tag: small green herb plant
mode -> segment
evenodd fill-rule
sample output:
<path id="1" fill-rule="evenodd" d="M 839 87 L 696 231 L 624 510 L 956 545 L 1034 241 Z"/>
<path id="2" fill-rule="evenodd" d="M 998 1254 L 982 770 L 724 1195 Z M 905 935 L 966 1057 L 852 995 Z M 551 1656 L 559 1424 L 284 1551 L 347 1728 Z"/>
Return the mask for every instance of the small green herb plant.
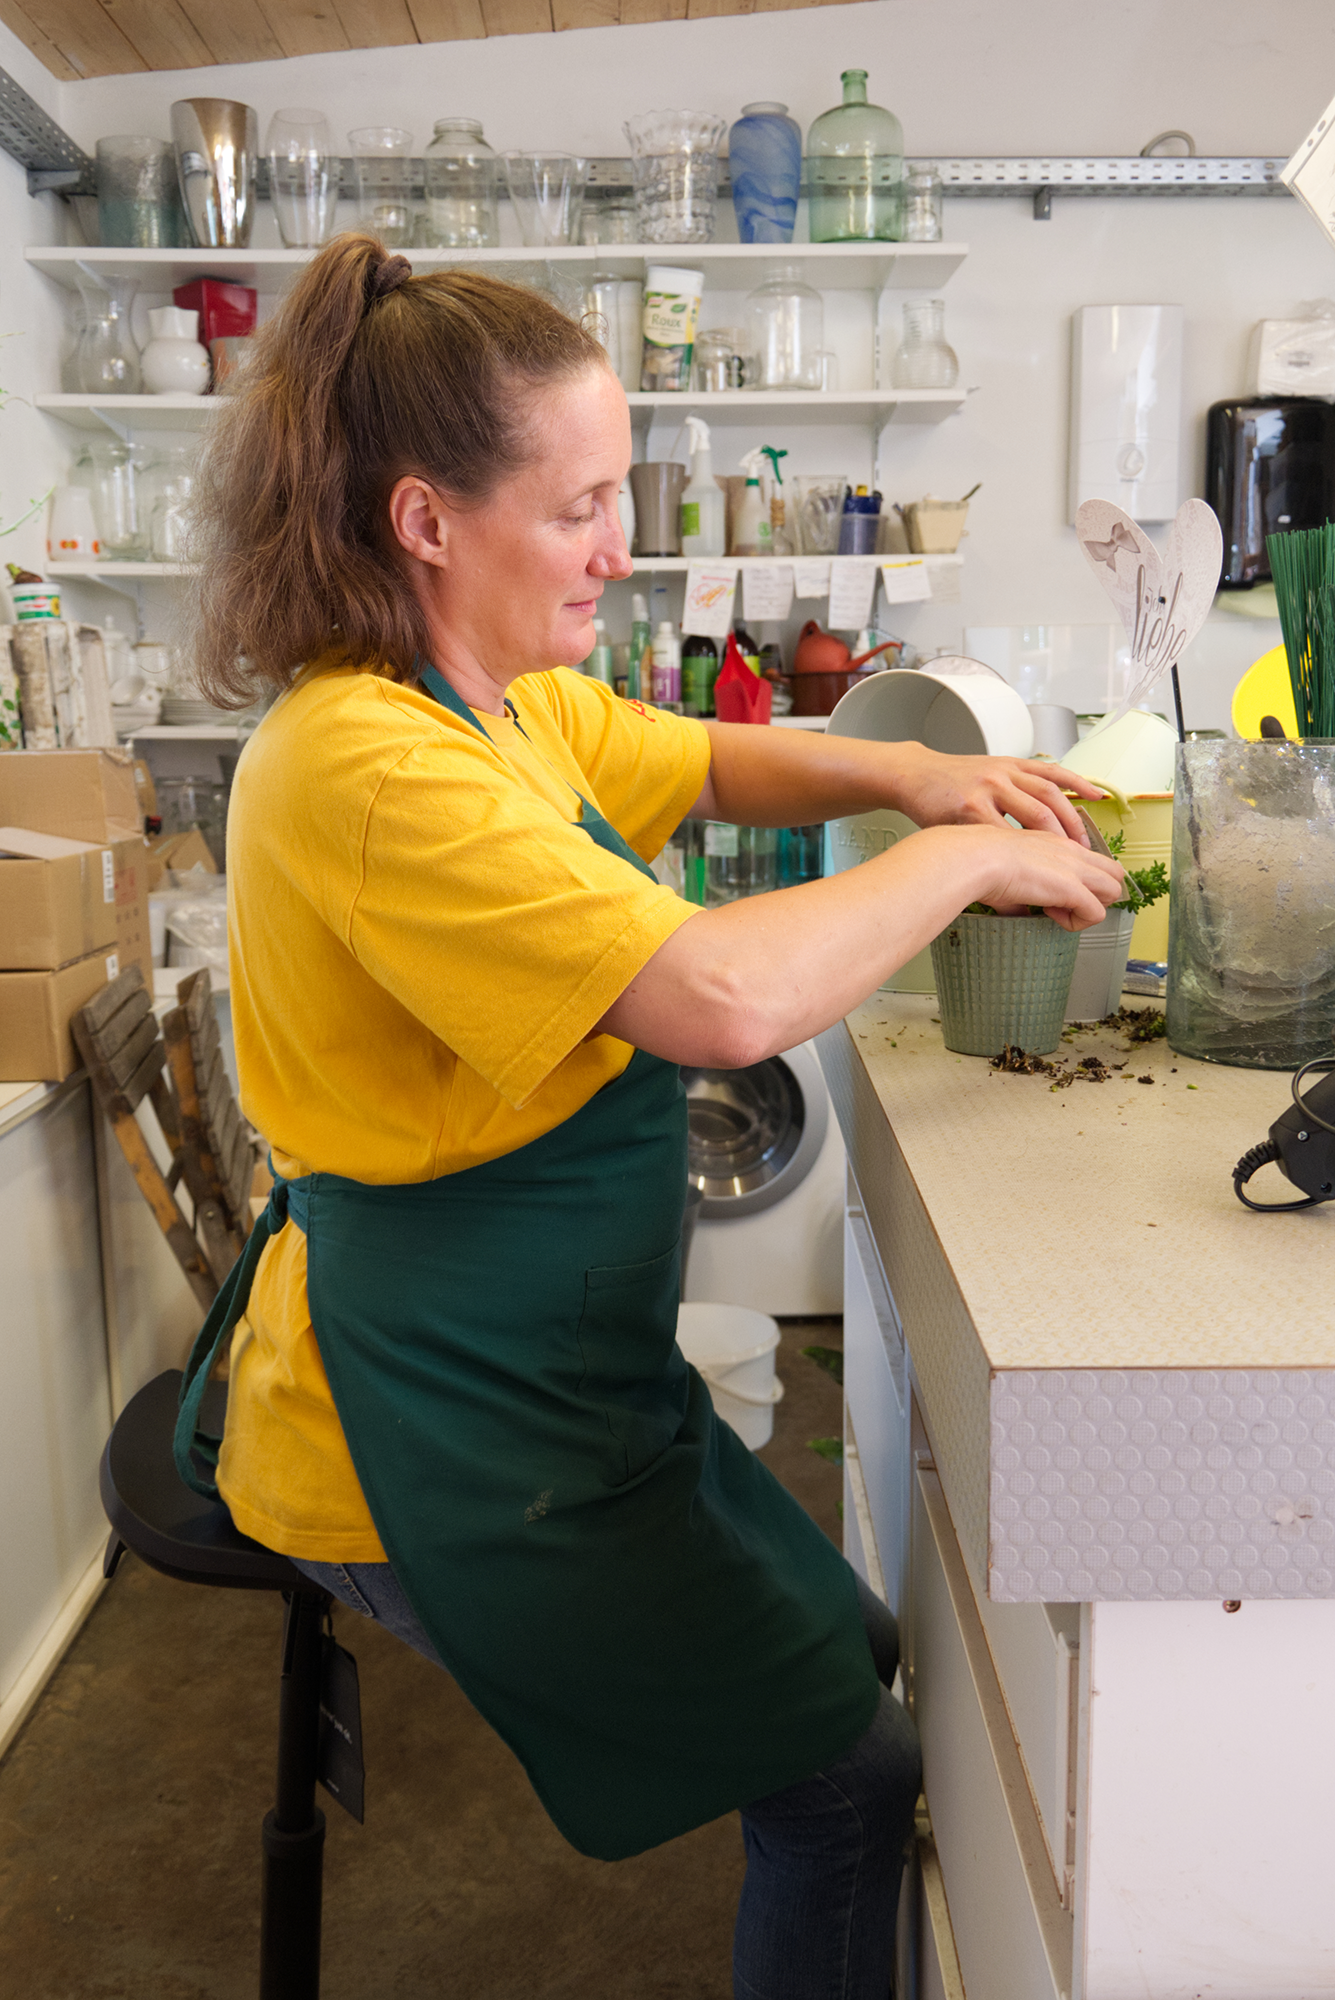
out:
<path id="1" fill-rule="evenodd" d="M 1170 885 L 1167 868 L 1163 862 L 1156 860 L 1144 869 L 1123 871 L 1127 895 L 1111 906 L 1112 910 L 1139 913 L 1168 893 Z M 1107 837 L 1107 845 L 1114 858 L 1119 858 L 1125 846 L 1125 834 L 1120 830 Z M 992 915 L 997 914 L 991 907 L 975 900 L 967 906 L 965 914 Z M 1043 915 L 1042 908 L 1030 906 L 1029 915 Z"/>

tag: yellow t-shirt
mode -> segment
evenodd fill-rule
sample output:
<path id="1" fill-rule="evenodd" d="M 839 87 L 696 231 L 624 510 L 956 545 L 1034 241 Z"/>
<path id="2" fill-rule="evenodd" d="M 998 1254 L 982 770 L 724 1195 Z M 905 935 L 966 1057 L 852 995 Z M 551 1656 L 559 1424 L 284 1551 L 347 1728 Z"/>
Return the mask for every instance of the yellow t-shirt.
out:
<path id="1" fill-rule="evenodd" d="M 630 1062 L 630 1045 L 590 1030 L 692 908 L 580 831 L 582 792 L 644 860 L 653 858 L 700 792 L 709 769 L 709 736 L 700 724 L 617 700 L 605 686 L 563 669 L 519 678 L 509 692 L 519 720 L 478 716 L 486 735 L 420 692 L 350 666 L 322 664 L 307 671 L 262 721 L 238 765 L 229 815 L 228 861 L 232 1016 L 244 1111 L 270 1144 L 276 1171 L 285 1178 L 320 1170 L 379 1185 L 430 1180 L 511 1152 L 564 1122 Z M 313 1561 L 384 1561 L 334 1407 L 306 1304 L 306 1238 L 292 1225 L 266 1247 L 233 1345 L 228 1417 L 217 1482 L 239 1528 L 279 1552 Z"/>

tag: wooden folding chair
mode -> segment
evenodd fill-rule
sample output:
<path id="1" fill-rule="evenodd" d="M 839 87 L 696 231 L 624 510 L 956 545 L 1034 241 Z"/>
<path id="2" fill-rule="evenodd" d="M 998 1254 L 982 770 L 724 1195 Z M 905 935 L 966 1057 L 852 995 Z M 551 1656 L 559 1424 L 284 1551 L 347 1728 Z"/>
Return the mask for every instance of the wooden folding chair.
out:
<path id="1" fill-rule="evenodd" d="M 238 1109 L 223 1062 L 207 969 L 188 975 L 178 987 L 178 1006 L 167 1017 L 163 1041 L 139 967 L 131 966 L 73 1017 L 73 1033 L 97 1099 L 136 1181 L 199 1303 L 207 1311 L 251 1229 L 250 1187 L 255 1161 L 255 1143 Z M 151 1103 L 172 1159 L 164 1175 L 135 1113 L 145 1098 Z M 183 1181 L 192 1203 L 193 1223 L 184 1214 L 174 1193 Z"/>

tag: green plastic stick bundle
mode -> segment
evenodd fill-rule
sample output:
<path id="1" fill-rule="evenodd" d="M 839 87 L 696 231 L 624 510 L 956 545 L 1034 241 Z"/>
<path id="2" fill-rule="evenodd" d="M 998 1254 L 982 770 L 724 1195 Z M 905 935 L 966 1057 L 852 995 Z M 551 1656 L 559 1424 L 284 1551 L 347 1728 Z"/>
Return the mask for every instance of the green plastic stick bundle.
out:
<path id="1" fill-rule="evenodd" d="M 1274 582 L 1300 738 L 1335 738 L 1335 523 L 1318 528 L 1266 536 L 1266 547 Z"/>

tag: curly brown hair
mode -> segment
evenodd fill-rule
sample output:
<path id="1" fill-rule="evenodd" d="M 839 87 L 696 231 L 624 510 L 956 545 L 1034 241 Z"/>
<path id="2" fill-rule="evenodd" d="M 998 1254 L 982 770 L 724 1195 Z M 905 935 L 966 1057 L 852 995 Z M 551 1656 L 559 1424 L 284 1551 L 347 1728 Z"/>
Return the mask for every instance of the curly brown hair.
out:
<path id="1" fill-rule="evenodd" d="M 192 609 L 191 651 L 198 685 L 221 707 L 244 707 L 263 691 L 286 688 L 303 665 L 337 642 L 349 657 L 399 679 L 410 679 L 428 644 L 425 620 L 405 557 L 387 527 L 387 499 L 397 479 L 416 473 L 458 505 L 478 504 L 530 458 L 530 390 L 607 361 L 597 338 L 535 292 L 462 268 L 403 279 L 381 244 L 368 235 L 345 234 L 318 253 L 257 337 L 256 357 L 213 422 L 195 485 L 192 537 L 202 565 Z"/>

